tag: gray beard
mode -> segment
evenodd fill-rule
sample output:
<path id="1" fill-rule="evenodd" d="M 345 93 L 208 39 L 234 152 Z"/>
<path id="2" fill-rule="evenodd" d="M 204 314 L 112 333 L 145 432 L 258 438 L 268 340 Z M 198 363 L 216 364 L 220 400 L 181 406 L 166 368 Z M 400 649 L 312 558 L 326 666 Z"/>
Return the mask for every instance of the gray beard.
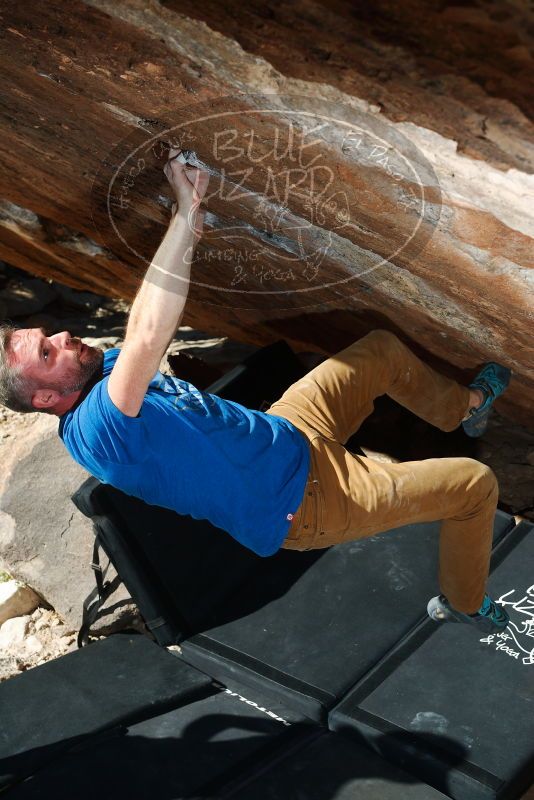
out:
<path id="1" fill-rule="evenodd" d="M 102 366 L 104 353 L 101 348 L 95 348 L 95 352 L 91 354 L 91 359 L 84 362 L 79 361 L 80 371 L 78 378 L 74 381 L 61 388 L 61 395 L 68 395 L 84 388 L 86 384 L 90 381 Z"/>

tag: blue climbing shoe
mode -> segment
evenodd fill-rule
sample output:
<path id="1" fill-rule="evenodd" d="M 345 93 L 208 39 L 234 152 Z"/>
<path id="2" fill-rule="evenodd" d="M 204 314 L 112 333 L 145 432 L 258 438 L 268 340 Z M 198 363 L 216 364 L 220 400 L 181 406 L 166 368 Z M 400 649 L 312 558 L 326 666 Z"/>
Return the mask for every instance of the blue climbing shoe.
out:
<path id="1" fill-rule="evenodd" d="M 511 370 L 494 362 L 488 362 L 469 385 L 470 389 L 478 389 L 482 391 L 484 398 L 482 405 L 477 408 L 471 408 L 469 412 L 470 416 L 461 423 L 466 434 L 473 438 L 480 437 L 486 430 L 494 401 L 505 391 L 509 384 L 511 376 Z"/>
<path id="2" fill-rule="evenodd" d="M 503 631 L 509 623 L 509 616 L 504 608 L 498 606 L 486 593 L 480 609 L 474 614 L 468 614 L 458 611 L 452 607 L 444 595 L 440 595 L 431 599 L 427 606 L 427 612 L 430 618 L 437 622 L 458 622 L 470 624 L 478 628 L 481 632 L 492 633 Z"/>

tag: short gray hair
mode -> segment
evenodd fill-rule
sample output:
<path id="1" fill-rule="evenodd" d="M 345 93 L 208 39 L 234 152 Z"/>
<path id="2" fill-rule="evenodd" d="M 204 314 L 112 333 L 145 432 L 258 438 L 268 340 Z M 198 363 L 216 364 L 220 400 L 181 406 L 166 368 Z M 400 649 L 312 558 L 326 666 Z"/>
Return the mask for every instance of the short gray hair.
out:
<path id="1" fill-rule="evenodd" d="M 38 411 L 32 404 L 32 395 L 35 388 L 34 382 L 25 377 L 20 366 L 14 366 L 9 363 L 9 348 L 12 335 L 17 328 L 12 323 L 1 323 L 0 328 L 0 403 L 15 411 L 25 413 Z"/>

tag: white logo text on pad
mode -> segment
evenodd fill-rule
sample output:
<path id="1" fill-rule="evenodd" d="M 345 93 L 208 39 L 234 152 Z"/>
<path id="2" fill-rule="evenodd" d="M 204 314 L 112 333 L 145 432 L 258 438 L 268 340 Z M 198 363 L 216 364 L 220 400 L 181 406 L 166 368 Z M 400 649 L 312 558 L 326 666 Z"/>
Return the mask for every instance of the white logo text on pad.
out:
<path id="1" fill-rule="evenodd" d="M 498 597 L 495 602 L 506 608 L 510 616 L 510 623 L 503 632 L 491 634 L 479 641 L 494 645 L 496 649 L 521 662 L 525 665 L 534 665 L 534 585 L 532 585 L 523 593 L 513 589 Z"/>

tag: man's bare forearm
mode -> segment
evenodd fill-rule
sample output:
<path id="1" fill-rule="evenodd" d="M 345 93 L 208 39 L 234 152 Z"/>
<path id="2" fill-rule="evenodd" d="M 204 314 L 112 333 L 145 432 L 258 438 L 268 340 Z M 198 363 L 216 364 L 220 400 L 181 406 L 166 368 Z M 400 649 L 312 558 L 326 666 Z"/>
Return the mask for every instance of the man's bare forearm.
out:
<path id="1" fill-rule="evenodd" d="M 143 340 L 154 352 L 163 354 L 174 335 L 182 318 L 189 289 L 191 263 L 197 240 L 185 216 L 178 213 L 172 218 L 166 233 L 150 264 L 131 308 L 124 343 L 132 339 Z"/>

